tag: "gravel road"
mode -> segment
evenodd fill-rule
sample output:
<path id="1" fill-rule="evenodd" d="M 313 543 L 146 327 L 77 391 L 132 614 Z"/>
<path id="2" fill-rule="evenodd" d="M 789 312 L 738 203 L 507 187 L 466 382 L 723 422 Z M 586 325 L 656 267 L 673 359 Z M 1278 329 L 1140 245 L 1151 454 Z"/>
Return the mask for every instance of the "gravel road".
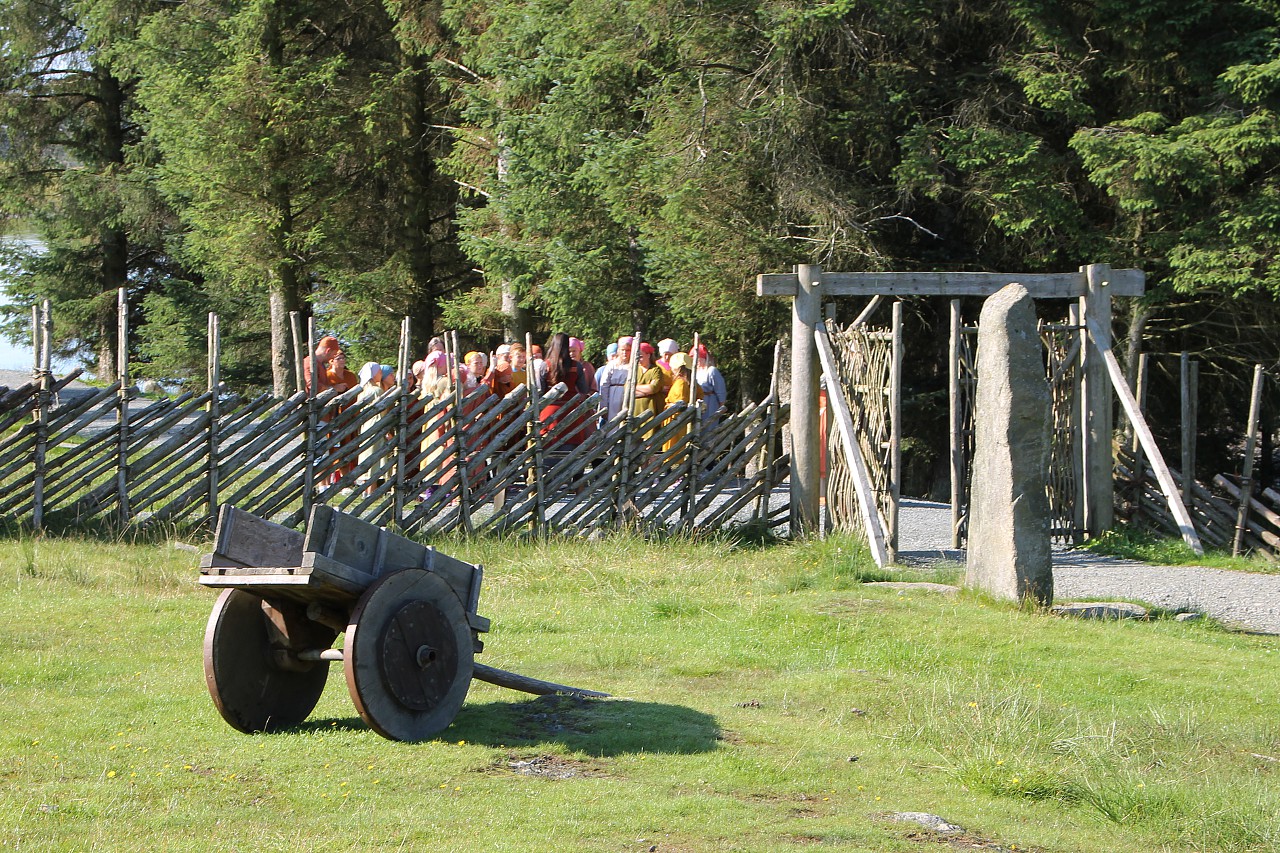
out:
<path id="1" fill-rule="evenodd" d="M 1111 599 L 1142 602 L 1151 607 L 1203 613 L 1225 624 L 1256 633 L 1280 635 L 1280 575 L 1266 575 L 1193 566 L 1158 566 L 1094 555 L 1086 551 L 1054 549 L 1054 601 Z M 904 498 L 900 507 L 900 562 L 919 565 L 949 560 L 964 563 L 965 552 L 950 549 L 950 506 Z"/>

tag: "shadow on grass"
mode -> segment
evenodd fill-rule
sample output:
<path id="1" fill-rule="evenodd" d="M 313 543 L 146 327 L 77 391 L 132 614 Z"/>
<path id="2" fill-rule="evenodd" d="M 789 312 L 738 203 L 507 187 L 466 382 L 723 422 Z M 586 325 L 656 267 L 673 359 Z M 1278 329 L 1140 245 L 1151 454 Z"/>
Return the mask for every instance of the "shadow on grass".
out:
<path id="1" fill-rule="evenodd" d="M 567 696 L 542 696 L 523 701 L 465 705 L 446 734 L 469 742 L 501 747 L 556 744 L 597 757 L 639 753 L 694 754 L 712 751 L 719 744 L 721 729 L 713 716 L 682 706 L 639 701 L 584 699 Z"/>
<path id="2" fill-rule="evenodd" d="M 566 696 L 541 696 L 524 701 L 465 704 L 453 722 L 437 739 L 500 747 L 528 747 L 555 744 L 596 757 L 608 757 L 629 754 L 697 754 L 715 750 L 720 740 L 720 728 L 713 716 L 681 706 L 637 701 L 582 699 Z M 310 719 L 290 732 L 357 731 L 369 729 L 359 717 Z"/>

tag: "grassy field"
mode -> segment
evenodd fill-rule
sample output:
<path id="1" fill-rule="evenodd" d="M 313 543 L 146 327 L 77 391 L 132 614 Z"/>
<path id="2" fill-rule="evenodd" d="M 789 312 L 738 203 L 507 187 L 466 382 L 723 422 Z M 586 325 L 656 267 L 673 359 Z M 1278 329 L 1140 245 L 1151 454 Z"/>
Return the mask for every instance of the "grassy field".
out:
<path id="1" fill-rule="evenodd" d="M 875 576 L 862 549 L 848 539 L 746 549 L 725 543 L 651 542 L 621 536 L 598 543 L 437 542 L 445 551 L 487 566 L 480 612 L 495 621 L 481 661 L 537 677 L 608 691 L 623 700 L 536 699 L 477 682 L 455 722 L 437 742 L 399 745 L 376 736 L 356 716 L 339 669 L 308 724 L 284 734 L 247 736 L 230 729 L 215 712 L 202 680 L 201 641 L 213 594 L 196 586 L 196 555 L 167 543 L 125 544 L 80 540 L 0 539 L 0 587 L 6 623 L 0 637 L 0 850 L 453 850 L 706 851 L 995 849 L 1053 851 L 1276 850 L 1280 845 L 1280 676 L 1276 638 L 1227 633 L 1212 626 L 1170 621 L 1089 623 L 1059 619 L 970 596 L 905 594 L 860 583 Z M 899 812 L 932 812 L 965 829 L 947 837 L 890 817 Z"/>

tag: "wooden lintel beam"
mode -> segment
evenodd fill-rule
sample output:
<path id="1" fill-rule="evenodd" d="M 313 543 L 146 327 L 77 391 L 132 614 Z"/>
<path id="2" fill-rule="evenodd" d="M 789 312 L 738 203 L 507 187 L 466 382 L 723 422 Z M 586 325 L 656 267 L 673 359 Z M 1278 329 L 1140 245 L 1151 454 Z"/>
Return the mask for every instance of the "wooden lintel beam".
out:
<path id="1" fill-rule="evenodd" d="M 824 272 L 822 276 L 823 297 L 888 295 L 897 296 L 989 296 L 1011 283 L 1020 283 L 1035 299 L 1076 298 L 1084 296 L 1087 287 L 1086 274 L 1082 272 L 1039 274 L 970 272 L 876 272 L 854 273 Z M 1111 270 L 1108 285 L 1112 296 L 1142 296 L 1145 289 L 1145 274 L 1141 269 Z M 757 277 L 757 296 L 795 296 L 799 278 L 794 274 L 762 274 Z"/>

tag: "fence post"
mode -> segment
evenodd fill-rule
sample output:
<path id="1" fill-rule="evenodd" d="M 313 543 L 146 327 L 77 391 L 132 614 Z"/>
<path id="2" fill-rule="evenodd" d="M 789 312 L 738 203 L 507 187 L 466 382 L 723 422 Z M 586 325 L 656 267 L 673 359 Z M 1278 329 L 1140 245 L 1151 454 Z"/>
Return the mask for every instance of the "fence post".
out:
<path id="1" fill-rule="evenodd" d="M 699 473 L 701 462 L 699 450 L 701 438 L 702 413 L 697 401 L 698 383 L 696 374 L 700 335 L 695 332 L 693 339 L 690 372 L 689 393 L 687 403 L 692 412 L 689 429 L 686 437 L 688 441 L 688 464 L 689 472 L 687 476 L 683 526 L 692 531 L 694 526 Z"/>
<path id="2" fill-rule="evenodd" d="M 294 359 L 296 391 L 303 391 L 305 387 L 304 372 L 304 361 L 303 344 L 300 311 L 290 311 L 289 313 Z"/>
<path id="3" fill-rule="evenodd" d="M 465 397 L 463 375 L 464 366 L 459 351 L 459 342 L 456 330 L 451 333 L 454 353 L 457 359 L 454 365 L 454 391 L 455 403 L 453 409 L 453 439 L 456 463 L 455 474 L 458 478 L 459 506 L 460 517 L 464 531 L 468 534 L 473 533 L 471 518 L 471 502 L 467 467 L 469 460 L 463 440 L 462 419 L 463 402 Z"/>
<path id="4" fill-rule="evenodd" d="M 1184 352 L 1180 358 L 1181 448 L 1181 459 L 1183 494 L 1184 502 L 1188 507 L 1192 506 L 1196 461 L 1196 443 L 1198 428 L 1198 362 L 1191 360 L 1188 353 Z"/>
<path id="5" fill-rule="evenodd" d="M 1240 487 L 1240 503 L 1232 547 L 1232 556 L 1238 556 L 1242 549 L 1247 525 L 1249 507 L 1252 496 L 1254 455 L 1258 437 L 1259 417 L 1263 385 L 1263 366 L 1257 363 L 1254 370 L 1251 401 Z M 1184 484 L 1190 479 L 1184 473 Z"/>
<path id="6" fill-rule="evenodd" d="M 962 418 L 960 388 L 960 346 L 961 324 L 960 299 L 951 299 L 949 309 L 948 389 L 949 406 L 951 525 L 951 547 L 956 550 L 962 546 L 960 534 L 963 469 L 963 449 L 961 440 Z"/>
<path id="7" fill-rule="evenodd" d="M 760 522 L 768 524 L 769 506 L 773 485 L 772 475 L 774 446 L 777 440 L 778 405 L 777 394 L 782 352 L 782 340 L 776 340 L 775 344 L 769 391 L 766 400 L 766 439 L 760 453 L 759 465 L 762 471 L 762 493 L 757 502 L 756 517 Z"/>
<path id="8" fill-rule="evenodd" d="M 397 530 L 402 528 L 406 498 L 406 472 L 408 461 L 408 432 L 409 412 L 413 399 L 410 390 L 409 381 L 412 361 L 410 351 L 411 318 L 404 315 L 401 325 L 401 333 L 397 364 L 397 399 L 398 419 L 395 443 L 396 459 L 393 486 L 393 496 L 392 521 Z"/>
<path id="9" fill-rule="evenodd" d="M 1096 537 L 1112 527 L 1114 514 L 1114 498 L 1112 389 L 1102 351 L 1111 347 L 1111 297 L 1109 289 L 1110 265 L 1093 264 L 1081 269 L 1086 275 L 1086 294 L 1079 300 L 1083 324 L 1096 329 L 1106 339 L 1096 341 L 1089 335 L 1082 351 L 1084 361 L 1082 396 L 1084 417 L 1083 438 L 1085 485 L 1085 528 L 1090 537 Z"/>
<path id="10" fill-rule="evenodd" d="M 531 469 L 526 486 L 533 490 L 534 504 L 532 522 L 532 530 L 536 536 L 545 536 L 547 532 L 546 525 L 546 511 L 543 479 L 545 475 L 540 426 L 540 396 L 533 367 L 532 352 L 532 333 L 525 332 L 526 386 L 528 393 L 530 413 L 526 435 L 531 455 Z"/>
<path id="11" fill-rule="evenodd" d="M 33 372 L 39 384 L 34 415 L 35 431 L 32 526 L 37 531 L 43 530 L 44 498 L 48 433 L 47 421 L 51 402 L 52 375 L 51 370 L 51 302 L 46 299 L 38 306 L 33 306 Z"/>
<path id="12" fill-rule="evenodd" d="M 215 312 L 208 312 L 208 378 L 209 402 L 207 407 L 208 417 L 208 506 L 210 520 L 216 520 L 218 511 L 219 471 L 220 458 L 217 436 L 220 413 L 220 349 L 221 345 L 219 317 Z"/>
<path id="13" fill-rule="evenodd" d="M 118 338 L 117 343 L 118 379 L 120 386 L 118 394 L 118 433 L 117 480 L 118 519 L 122 528 L 128 524 L 130 516 L 128 489 L 129 398 L 130 394 L 129 382 L 128 345 L 128 305 L 126 291 L 123 287 L 118 289 Z"/>
<path id="14" fill-rule="evenodd" d="M 306 418 L 303 444 L 304 458 L 302 499 L 302 518 L 304 525 L 308 523 L 315 498 L 316 446 L 317 423 L 316 394 L 319 384 L 319 363 L 315 348 L 315 317 L 308 317 L 307 326 L 307 352 L 306 357 L 310 363 L 311 384 L 306 389 Z"/>
<path id="15" fill-rule="evenodd" d="M 820 464 L 818 359 L 814 333 L 821 320 L 822 302 L 821 269 L 820 265 L 799 265 L 797 290 L 793 302 L 792 329 L 791 408 L 790 417 L 792 440 L 791 477 L 791 531 L 793 536 L 817 532 L 819 515 Z"/>
<path id="16" fill-rule="evenodd" d="M 902 469 L 901 458 L 901 419 L 903 338 L 902 325 L 902 300 L 895 300 L 892 309 L 892 330 L 890 392 L 889 410 L 891 419 L 890 430 L 890 515 L 888 520 L 889 550 L 892 560 L 897 553 L 899 542 L 899 506 L 901 499 Z"/>

